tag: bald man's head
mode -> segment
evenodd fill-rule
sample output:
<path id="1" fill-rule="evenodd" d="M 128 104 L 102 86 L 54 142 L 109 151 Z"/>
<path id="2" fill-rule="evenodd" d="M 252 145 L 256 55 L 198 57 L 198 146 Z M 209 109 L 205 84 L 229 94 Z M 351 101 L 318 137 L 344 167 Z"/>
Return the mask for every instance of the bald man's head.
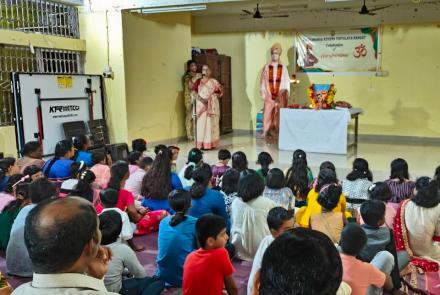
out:
<path id="1" fill-rule="evenodd" d="M 43 202 L 36 206 L 29 214 L 26 219 L 25 232 L 25 242 L 36 273 L 54 273 L 66 271 L 80 258 L 87 244 L 94 238 L 97 246 L 100 242 L 100 237 L 96 212 L 91 203 L 84 199 L 75 197 L 60 199 L 54 199 Z M 90 253 L 91 256 L 97 253 Z"/>

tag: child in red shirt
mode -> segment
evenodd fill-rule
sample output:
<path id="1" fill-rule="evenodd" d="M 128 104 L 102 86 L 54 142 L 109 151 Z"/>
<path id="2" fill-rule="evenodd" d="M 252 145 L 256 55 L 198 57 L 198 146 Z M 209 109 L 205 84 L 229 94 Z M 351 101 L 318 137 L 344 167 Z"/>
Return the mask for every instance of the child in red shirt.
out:
<path id="1" fill-rule="evenodd" d="M 226 232 L 226 221 L 220 216 L 212 214 L 207 214 L 200 217 L 196 223 L 197 238 L 201 248 L 187 256 L 183 269 L 183 295 L 221 295 L 224 287 L 229 295 L 234 295 L 238 294 L 238 289 L 232 275 L 235 271 L 230 260 L 225 246 L 229 238 Z"/>

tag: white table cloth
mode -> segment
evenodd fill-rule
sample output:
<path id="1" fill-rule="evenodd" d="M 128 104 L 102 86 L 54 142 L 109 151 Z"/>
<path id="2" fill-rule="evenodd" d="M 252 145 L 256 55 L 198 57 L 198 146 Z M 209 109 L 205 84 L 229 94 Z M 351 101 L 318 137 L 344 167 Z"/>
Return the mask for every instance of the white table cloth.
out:
<path id="1" fill-rule="evenodd" d="M 351 115 L 349 109 L 325 110 L 317 110 L 289 109 L 285 108 L 280 111 L 279 149 L 293 151 L 297 149 L 301 149 L 307 152 L 338 154 L 347 154 L 347 145 L 348 125 L 351 119 Z"/>

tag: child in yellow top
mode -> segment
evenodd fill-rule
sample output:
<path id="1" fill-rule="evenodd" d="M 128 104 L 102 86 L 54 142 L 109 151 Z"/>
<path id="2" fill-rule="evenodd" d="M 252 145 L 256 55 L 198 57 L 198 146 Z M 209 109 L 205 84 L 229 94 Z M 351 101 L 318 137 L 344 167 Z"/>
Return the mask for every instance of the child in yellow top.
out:
<path id="1" fill-rule="evenodd" d="M 297 225 L 304 227 L 309 228 L 310 219 L 311 215 L 321 213 L 322 209 L 321 205 L 318 202 L 318 196 L 320 191 L 328 185 L 337 183 L 336 174 L 335 172 L 329 169 L 324 169 L 319 172 L 318 181 L 316 187 L 310 191 L 307 197 L 307 206 L 302 208 L 297 212 L 295 220 Z M 339 201 L 336 207 L 331 212 L 343 212 L 346 218 L 352 217 L 350 213 L 345 211 L 346 209 L 346 198 L 342 192 Z"/>

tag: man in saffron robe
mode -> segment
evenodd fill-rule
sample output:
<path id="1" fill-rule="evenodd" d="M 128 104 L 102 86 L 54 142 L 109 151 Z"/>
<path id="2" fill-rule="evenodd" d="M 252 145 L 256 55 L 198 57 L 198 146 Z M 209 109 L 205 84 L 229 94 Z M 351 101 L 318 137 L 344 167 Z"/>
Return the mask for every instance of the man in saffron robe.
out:
<path id="1" fill-rule="evenodd" d="M 286 66 L 281 63 L 280 58 L 282 51 L 281 45 L 277 43 L 271 47 L 271 62 L 270 62 L 264 66 L 261 78 L 260 92 L 264 101 L 263 122 L 263 137 L 268 138 L 277 137 L 279 132 L 280 108 L 285 108 L 287 105 L 290 92 L 290 80 L 288 71 Z"/>

